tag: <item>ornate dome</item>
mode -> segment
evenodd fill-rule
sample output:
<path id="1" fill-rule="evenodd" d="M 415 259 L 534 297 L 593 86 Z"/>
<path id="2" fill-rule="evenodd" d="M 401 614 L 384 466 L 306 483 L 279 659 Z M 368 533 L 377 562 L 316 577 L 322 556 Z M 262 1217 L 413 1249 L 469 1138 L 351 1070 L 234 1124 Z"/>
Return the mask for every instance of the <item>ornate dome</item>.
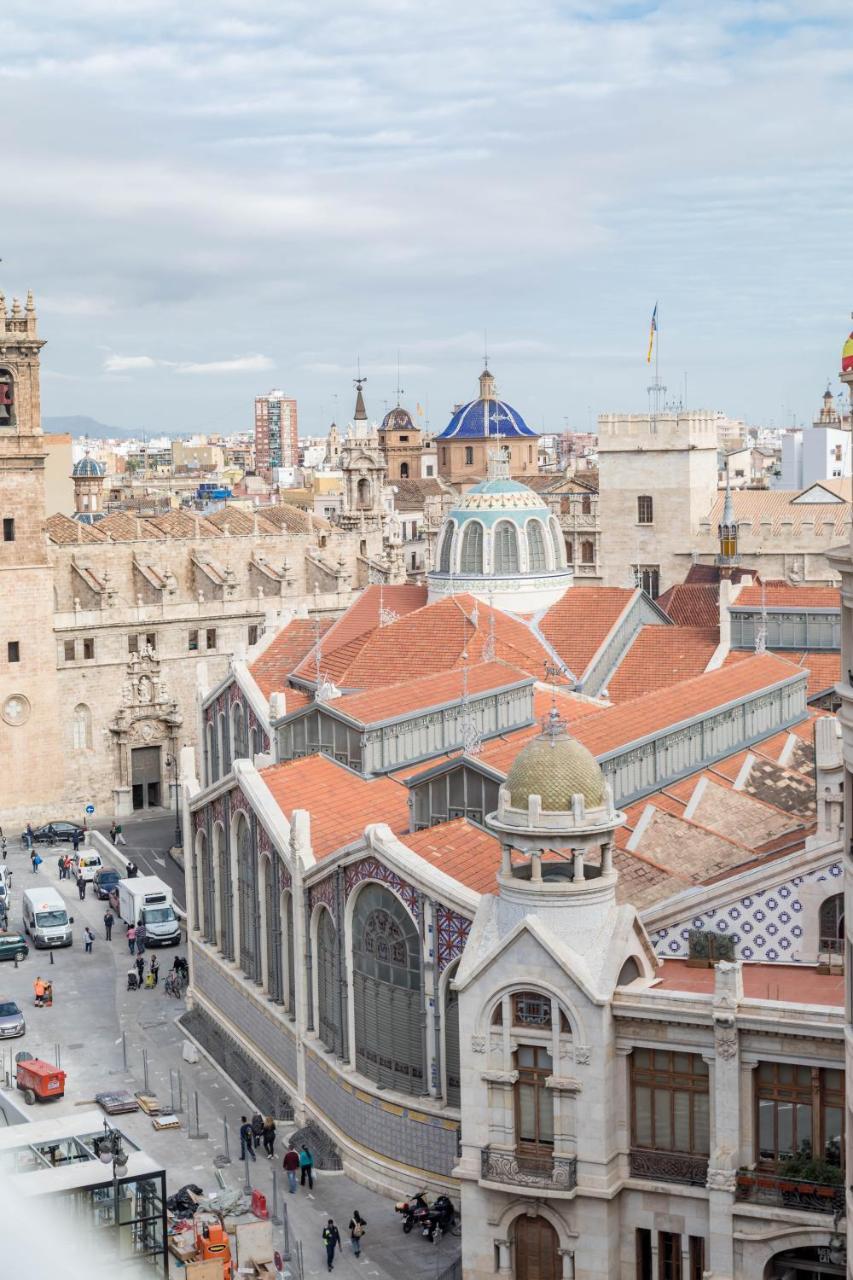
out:
<path id="1" fill-rule="evenodd" d="M 849 372 L 853 372 L 853 333 L 851 333 L 844 344 L 842 352 L 841 373 Z"/>
<path id="2" fill-rule="evenodd" d="M 408 410 L 398 404 L 386 414 L 382 421 L 380 429 L 385 432 L 394 431 L 415 431 L 420 430 L 416 426 Z"/>
<path id="3" fill-rule="evenodd" d="M 486 368 L 480 378 L 480 396 L 456 410 L 444 431 L 436 439 L 440 441 L 489 438 L 500 436 L 507 439 L 520 438 L 537 439 L 537 433 L 529 428 L 518 411 L 496 396 L 493 376 Z"/>
<path id="4" fill-rule="evenodd" d="M 587 808 L 596 809 L 605 804 L 605 782 L 601 768 L 592 753 L 569 734 L 564 725 L 555 722 L 529 743 L 516 757 L 504 784 L 509 793 L 513 807 L 523 809 L 527 807 L 530 796 L 537 795 L 541 798 L 543 812 L 568 813 L 572 811 L 572 796 L 581 795 Z"/>
<path id="5" fill-rule="evenodd" d="M 105 466 L 101 463 L 93 459 L 87 454 L 73 466 L 72 473 L 72 478 L 102 478 L 105 474 Z"/>

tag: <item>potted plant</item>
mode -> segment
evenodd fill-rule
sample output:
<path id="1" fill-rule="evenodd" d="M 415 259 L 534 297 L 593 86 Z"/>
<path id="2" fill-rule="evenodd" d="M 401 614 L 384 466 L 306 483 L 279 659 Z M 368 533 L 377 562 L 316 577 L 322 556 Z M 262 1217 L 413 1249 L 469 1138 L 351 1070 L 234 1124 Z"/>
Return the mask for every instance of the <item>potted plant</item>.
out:
<path id="1" fill-rule="evenodd" d="M 843 1172 L 840 1166 L 831 1163 L 826 1159 L 802 1152 L 783 1162 L 779 1168 L 780 1186 L 783 1202 L 795 1207 L 801 1204 L 803 1197 L 810 1197 L 815 1200 L 834 1200 L 837 1194 L 837 1189 L 843 1185 Z"/>

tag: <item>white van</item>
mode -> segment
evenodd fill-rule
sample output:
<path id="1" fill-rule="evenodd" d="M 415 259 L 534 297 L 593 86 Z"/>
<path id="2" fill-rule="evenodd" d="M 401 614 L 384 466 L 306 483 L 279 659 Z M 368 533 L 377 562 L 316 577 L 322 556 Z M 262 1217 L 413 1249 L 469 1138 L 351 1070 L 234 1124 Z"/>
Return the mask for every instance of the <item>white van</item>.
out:
<path id="1" fill-rule="evenodd" d="M 40 948 L 72 945 L 73 939 L 72 931 L 73 917 L 69 917 L 65 902 L 55 888 L 27 889 L 23 895 L 23 915 L 24 929 L 30 936 L 35 947 Z"/>
<path id="2" fill-rule="evenodd" d="M 85 881 L 90 882 L 94 879 L 95 873 L 104 865 L 99 853 L 91 850 L 81 850 L 74 856 L 73 861 L 76 875 L 80 874 Z"/>

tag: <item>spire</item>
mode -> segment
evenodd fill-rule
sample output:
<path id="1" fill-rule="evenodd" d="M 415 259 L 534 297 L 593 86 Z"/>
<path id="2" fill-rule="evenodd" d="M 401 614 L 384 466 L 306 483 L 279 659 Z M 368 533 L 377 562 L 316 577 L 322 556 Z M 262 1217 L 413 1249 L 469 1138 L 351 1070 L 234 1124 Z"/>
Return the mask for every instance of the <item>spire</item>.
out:
<path id="1" fill-rule="evenodd" d="M 484 367 L 483 371 L 479 377 L 480 399 L 487 400 L 492 400 L 496 399 L 496 391 L 495 380 L 488 367 Z"/>
<path id="2" fill-rule="evenodd" d="M 354 422 L 367 422 L 367 415 L 362 390 L 363 385 L 367 379 L 360 376 L 353 381 L 357 389 L 356 403 L 354 417 Z"/>
<path id="3" fill-rule="evenodd" d="M 726 477 L 726 486 L 723 511 L 722 522 L 724 526 L 731 527 L 734 523 L 734 513 L 729 472 L 727 468 Z"/>

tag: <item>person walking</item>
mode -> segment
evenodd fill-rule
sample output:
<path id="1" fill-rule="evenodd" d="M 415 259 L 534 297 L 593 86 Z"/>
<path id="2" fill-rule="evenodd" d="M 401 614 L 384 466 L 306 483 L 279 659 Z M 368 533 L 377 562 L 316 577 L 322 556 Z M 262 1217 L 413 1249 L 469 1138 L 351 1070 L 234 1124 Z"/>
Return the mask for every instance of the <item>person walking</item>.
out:
<path id="1" fill-rule="evenodd" d="M 283 1167 L 287 1175 L 289 1192 L 294 1195 L 297 1187 L 296 1176 L 297 1172 L 300 1167 L 299 1155 L 292 1143 L 290 1143 L 283 1159 Z"/>
<path id="2" fill-rule="evenodd" d="M 158 984 L 159 976 L 159 962 L 155 954 L 152 953 L 149 962 L 150 974 L 153 979 L 153 984 L 156 988 Z"/>
<path id="3" fill-rule="evenodd" d="M 326 1252 L 327 1268 L 330 1273 L 333 1269 L 334 1263 L 335 1250 L 341 1248 L 341 1240 L 340 1233 L 332 1218 L 329 1218 L 327 1224 L 322 1233 L 322 1237 Z"/>
<path id="4" fill-rule="evenodd" d="M 262 1138 L 263 1140 L 263 1145 L 267 1155 L 267 1159 L 272 1160 L 274 1157 L 274 1149 L 276 1137 L 276 1124 L 273 1116 L 267 1116 L 264 1121 Z"/>
<path id="5" fill-rule="evenodd" d="M 65 856 L 62 852 L 57 859 L 58 871 L 58 876 L 61 882 L 65 877 Z"/>
<path id="6" fill-rule="evenodd" d="M 31 859 L 32 873 L 34 874 L 37 872 L 38 868 L 42 861 L 40 856 L 34 849 L 31 853 Z"/>
<path id="7" fill-rule="evenodd" d="M 144 979 L 144 970 L 145 964 L 143 956 L 137 955 L 135 963 L 138 976 L 138 981 L 140 989 L 143 985 Z"/>
<path id="8" fill-rule="evenodd" d="M 241 1117 L 241 1121 L 239 1133 L 240 1137 L 241 1153 L 240 1157 L 241 1161 L 245 1160 L 248 1152 L 253 1162 L 256 1160 L 254 1149 L 253 1131 L 252 1125 L 245 1115 Z"/>
<path id="9" fill-rule="evenodd" d="M 135 946 L 137 930 L 135 926 L 131 924 L 127 931 L 127 941 L 130 955 L 133 955 L 135 950 Z"/>
<path id="10" fill-rule="evenodd" d="M 264 1117 L 259 1113 L 254 1113 L 251 1121 L 255 1151 L 260 1146 L 263 1135 L 264 1123 Z"/>
<path id="11" fill-rule="evenodd" d="M 87 883 L 83 875 L 82 871 L 79 871 L 77 875 L 77 881 L 76 879 L 79 899 L 84 902 L 86 895 Z"/>
<path id="12" fill-rule="evenodd" d="M 64 861 L 65 879 L 70 879 L 72 872 L 72 859 L 70 854 L 65 854 Z"/>
<path id="13" fill-rule="evenodd" d="M 72 847 L 75 854 L 79 851 L 80 843 L 80 831 L 75 829 L 72 835 Z"/>
<path id="14" fill-rule="evenodd" d="M 45 992 L 45 983 L 41 977 L 38 975 L 33 984 L 35 1000 L 35 1007 L 43 1007 Z"/>
<path id="15" fill-rule="evenodd" d="M 32 850 L 34 841 L 34 830 L 30 821 L 29 823 L 28 821 L 25 832 L 25 841 L 26 847 L 30 850 Z"/>
<path id="16" fill-rule="evenodd" d="M 95 938 L 94 932 L 90 926 L 86 926 L 83 933 L 84 941 L 84 949 L 85 953 L 92 953 L 93 945 Z"/>
<path id="17" fill-rule="evenodd" d="M 105 936 L 107 941 L 110 942 L 111 938 L 112 929 L 114 922 L 114 916 L 109 907 L 105 912 L 103 919 L 105 931 Z"/>
<path id="18" fill-rule="evenodd" d="M 139 923 L 136 928 L 136 949 L 137 955 L 142 955 L 145 950 L 147 931 L 144 923 Z"/>
<path id="19" fill-rule="evenodd" d="M 127 843 L 126 839 L 123 834 L 123 830 L 122 825 L 116 825 L 116 832 L 115 841 L 116 845 L 121 844 L 126 845 Z"/>
<path id="20" fill-rule="evenodd" d="M 367 1223 L 360 1214 L 358 1210 L 354 1210 L 348 1228 L 353 1252 L 355 1257 L 359 1257 L 361 1252 L 361 1240 L 366 1230 Z"/>
<path id="21" fill-rule="evenodd" d="M 301 1175 L 301 1185 L 304 1186 L 307 1178 L 309 1190 L 313 1190 L 313 1173 L 314 1161 L 313 1156 L 307 1146 L 303 1144 L 299 1154 L 299 1160 Z"/>
<path id="22" fill-rule="evenodd" d="M 116 845 L 116 839 L 118 828 L 115 822 L 113 822 L 110 827 L 109 832 L 110 838 L 113 844 Z"/>

